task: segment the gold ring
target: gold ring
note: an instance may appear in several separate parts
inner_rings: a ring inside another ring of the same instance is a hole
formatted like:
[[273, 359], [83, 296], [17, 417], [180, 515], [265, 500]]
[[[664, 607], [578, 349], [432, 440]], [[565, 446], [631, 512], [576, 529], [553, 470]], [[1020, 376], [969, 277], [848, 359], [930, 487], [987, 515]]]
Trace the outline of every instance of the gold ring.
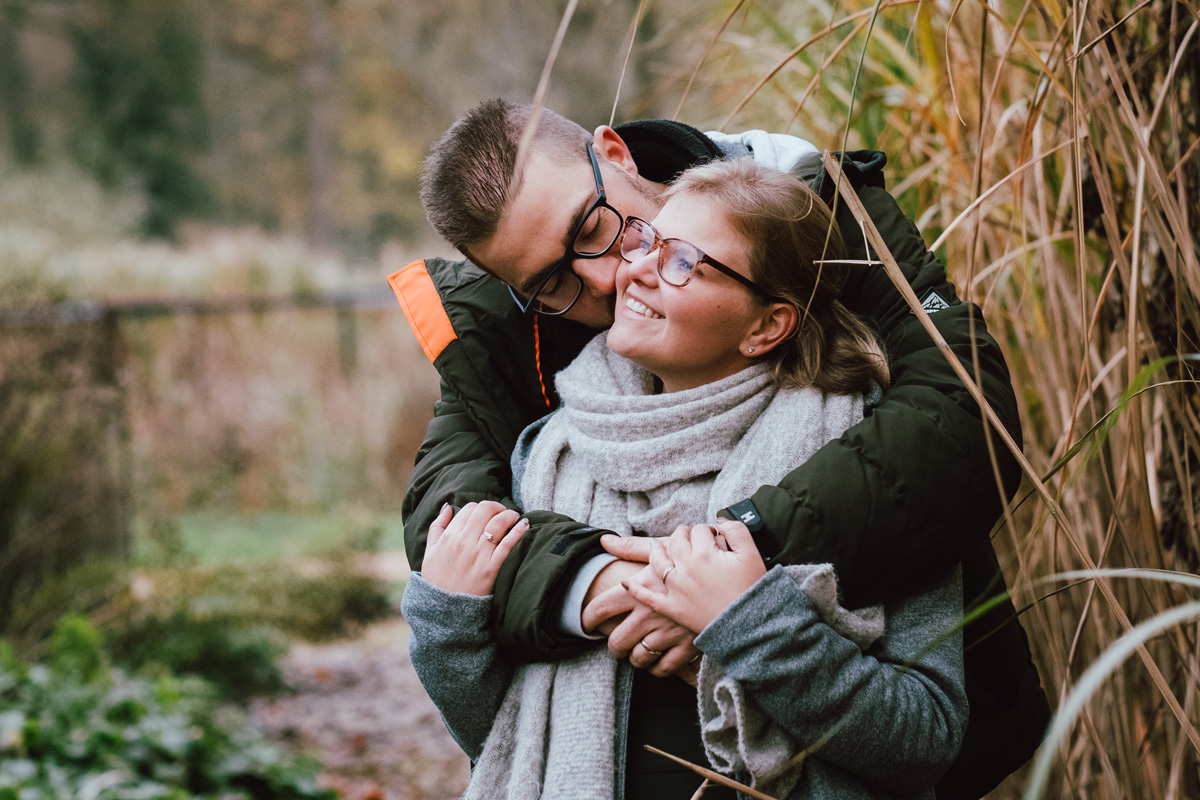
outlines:
[[640, 643], [647, 652], [653, 656], [657, 657], [661, 657], [663, 655], [664, 651], [659, 650], [649, 646], [643, 638]]

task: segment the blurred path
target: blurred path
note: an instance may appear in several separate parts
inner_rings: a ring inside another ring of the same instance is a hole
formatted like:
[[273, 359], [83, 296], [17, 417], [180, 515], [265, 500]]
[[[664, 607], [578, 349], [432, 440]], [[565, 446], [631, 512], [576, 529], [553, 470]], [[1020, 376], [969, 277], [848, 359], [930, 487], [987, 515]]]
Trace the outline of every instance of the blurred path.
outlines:
[[468, 760], [446, 731], [437, 711], [424, 692], [412, 668], [407, 649], [408, 625], [398, 616], [366, 628], [358, 639], [322, 645], [296, 644], [285, 659], [282, 668], [293, 695], [255, 701], [251, 715], [273, 741], [318, 757], [324, 764], [321, 782], [348, 800], [453, 800], [465, 790], [469, 769]]

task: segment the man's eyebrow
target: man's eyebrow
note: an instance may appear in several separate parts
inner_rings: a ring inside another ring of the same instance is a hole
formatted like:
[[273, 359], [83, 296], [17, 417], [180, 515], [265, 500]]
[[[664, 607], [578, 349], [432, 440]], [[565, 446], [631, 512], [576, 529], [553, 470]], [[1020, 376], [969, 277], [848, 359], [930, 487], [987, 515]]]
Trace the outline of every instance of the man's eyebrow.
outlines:
[[[567, 227], [563, 242], [564, 255], [570, 252], [579, 228], [583, 221], [585, 213], [592, 207], [589, 202], [579, 207], [571, 219]], [[552, 271], [561, 263], [560, 259], [540, 270], [518, 287], [516, 291], [528, 297]]]

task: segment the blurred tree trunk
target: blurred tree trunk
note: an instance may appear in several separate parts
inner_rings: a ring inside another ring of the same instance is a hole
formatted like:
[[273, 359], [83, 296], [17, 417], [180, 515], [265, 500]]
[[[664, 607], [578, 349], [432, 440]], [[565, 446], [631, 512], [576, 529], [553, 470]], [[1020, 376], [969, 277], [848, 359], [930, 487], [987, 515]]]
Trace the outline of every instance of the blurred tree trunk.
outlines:
[[307, 17], [309, 44], [304, 74], [309, 103], [306, 144], [306, 153], [310, 186], [310, 217], [309, 236], [311, 244], [320, 251], [329, 252], [333, 245], [335, 222], [334, 216], [335, 202], [336, 157], [334, 144], [335, 112], [333, 93], [333, 55], [334, 39], [330, 21], [330, 0], [309, 0]]
[[21, 34], [27, 15], [27, 9], [15, 4], [0, 5], [0, 102], [1, 116], [6, 119], [12, 152], [18, 163], [27, 164], [34, 162], [38, 154], [38, 132], [31, 117], [29, 99], [29, 70], [21, 51]]

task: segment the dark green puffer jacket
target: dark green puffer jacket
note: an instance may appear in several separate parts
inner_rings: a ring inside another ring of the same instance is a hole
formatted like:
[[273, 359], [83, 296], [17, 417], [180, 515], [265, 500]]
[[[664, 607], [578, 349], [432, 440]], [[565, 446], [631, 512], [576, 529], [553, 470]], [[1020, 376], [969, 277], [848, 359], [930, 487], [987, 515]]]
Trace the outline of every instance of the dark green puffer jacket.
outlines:
[[[751, 498], [765, 526], [756, 538], [768, 563], [833, 562], [848, 606], [854, 607], [908, 595], [962, 561], [966, 609], [1006, 591], [988, 533], [1021, 480], [1017, 463], [996, 436], [994, 468], [979, 408], [879, 266], [851, 266], [842, 289], [842, 301], [877, 329], [889, 358], [893, 384], [863, 420], [775, 486], [762, 487]], [[406, 549], [413, 570], [420, 570], [428, 527], [444, 503], [459, 507], [471, 501], [497, 500], [512, 506], [509, 458], [520, 431], [558, 405], [552, 379], [596, 332], [566, 319], [519, 314], [505, 286], [470, 263], [432, 259], [412, 263], [389, 278], [416, 334], [442, 377], [442, 394], [411, 475], [404, 503]], [[1041, 740], [1050, 712], [1012, 603], [1005, 601], [966, 627], [964, 638], [970, 719], [960, 758], [938, 786], [939, 800], [980, 797], [1029, 758]], [[577, 652], [581, 642], [557, 631], [560, 600], [579, 566], [599, 552], [600, 531], [549, 512], [525, 509], [533, 526], [505, 563], [494, 592], [495, 633], [500, 644], [516, 660], [554, 660]], [[1006, 364], [977, 307], [958, 300], [942, 266], [884, 188], [881, 152], [845, 153], [844, 170], [916, 292], [932, 311], [931, 319], [971, 374], [975, 349], [985, 396], [1015, 439], [1020, 440], [1019, 418]], [[619, 127], [644, 177], [665, 182], [688, 167], [723, 155], [706, 136], [678, 123], [651, 121]], [[852, 260], [868, 258], [862, 231], [844, 203], [838, 203], [836, 216]], [[794, 168], [828, 203], [832, 198], [832, 183], [816, 155]]]

